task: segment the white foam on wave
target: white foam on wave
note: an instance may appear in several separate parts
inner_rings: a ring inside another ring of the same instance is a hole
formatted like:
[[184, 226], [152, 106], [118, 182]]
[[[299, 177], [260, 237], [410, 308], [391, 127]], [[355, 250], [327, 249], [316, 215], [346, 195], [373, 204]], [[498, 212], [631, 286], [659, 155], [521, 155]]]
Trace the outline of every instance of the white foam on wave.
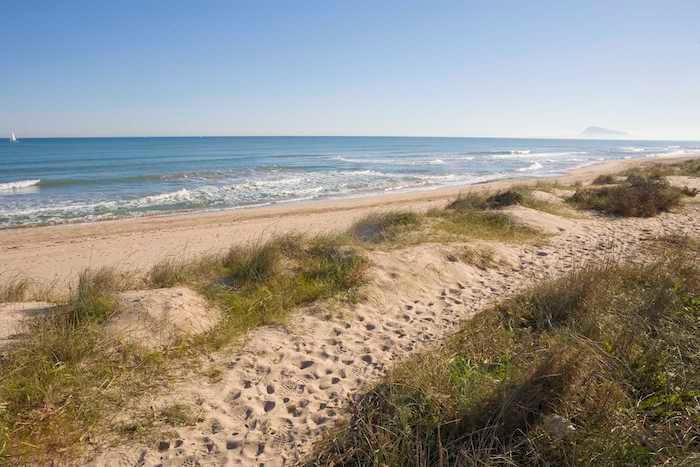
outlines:
[[26, 189], [38, 185], [40, 182], [39, 178], [34, 180], [23, 180], [11, 182], [4, 183], [0, 183], [0, 191], [16, 191]]
[[492, 159], [528, 159], [535, 158], [558, 157], [574, 156], [579, 155], [584, 155], [588, 153], [584, 151], [574, 151], [552, 152], [542, 152], [536, 153], [521, 151], [513, 151], [507, 154], [496, 154], [491, 156]]
[[533, 171], [543, 168], [542, 164], [539, 163], [539, 162], [535, 162], [530, 165], [530, 166], [522, 168], [516, 169], [518, 172]]
[[337, 156], [333, 159], [338, 161], [356, 164], [373, 164], [396, 165], [440, 165], [445, 164], [444, 160], [439, 158], [429, 159], [399, 159], [387, 158], [365, 159], [348, 158], [340, 156]]

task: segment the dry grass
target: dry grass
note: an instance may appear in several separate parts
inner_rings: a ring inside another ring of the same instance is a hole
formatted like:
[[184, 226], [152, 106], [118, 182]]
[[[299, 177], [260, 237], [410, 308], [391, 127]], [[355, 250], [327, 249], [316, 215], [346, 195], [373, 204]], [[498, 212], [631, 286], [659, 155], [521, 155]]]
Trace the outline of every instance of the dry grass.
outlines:
[[158, 287], [184, 284], [199, 290], [221, 307], [225, 317], [214, 329], [174, 348], [154, 353], [109, 339], [103, 325], [116, 310], [115, 293], [136, 285], [129, 278], [110, 269], [83, 271], [67, 302], [59, 305], [47, 316], [31, 323], [26, 337], [16, 342], [0, 356], [0, 464], [30, 464], [67, 463], [79, 455], [86, 439], [106, 430], [125, 437], [142, 437], [164, 424], [177, 425], [187, 422], [183, 411], [176, 407], [152, 417], [143, 423], [128, 423], [119, 427], [106, 426], [104, 413], [123, 410], [145, 392], [163, 385], [174, 368], [196, 357], [199, 351], [228, 345], [253, 327], [283, 320], [294, 309], [317, 300], [340, 296], [350, 298], [363, 282], [366, 262], [344, 238], [328, 236], [309, 238], [290, 236], [264, 243], [235, 248], [223, 257], [210, 257], [190, 262], [166, 262], [155, 266], [147, 276], [148, 285]]
[[580, 270], [559, 280], [539, 285], [468, 322], [461, 331], [437, 349], [412, 358], [397, 367], [385, 380], [354, 401], [348, 426], [325, 438], [309, 465], [357, 466], [362, 465], [466, 466], [471, 465], [692, 465], [700, 450], [700, 404], [700, 273], [697, 253], [666, 249], [667, 256], [650, 265], [611, 264]]
[[17, 302], [24, 301], [29, 294], [31, 283], [28, 279], [15, 276], [4, 281], [0, 287], [0, 303]]
[[480, 269], [485, 270], [490, 268], [498, 264], [498, 262], [495, 257], [495, 252], [493, 248], [488, 247], [468, 246], [464, 246], [461, 250], [459, 257], [463, 262], [474, 266]]
[[578, 190], [569, 200], [571, 204], [581, 209], [590, 209], [613, 215], [627, 217], [652, 217], [680, 205], [682, 190], [672, 186], [664, 177], [630, 175], [622, 184], [594, 189], [586, 189]]
[[623, 172], [623, 175], [647, 176], [683, 176], [700, 177], [700, 159], [693, 159], [685, 161], [671, 164], [653, 164], [640, 167], [636, 167]]

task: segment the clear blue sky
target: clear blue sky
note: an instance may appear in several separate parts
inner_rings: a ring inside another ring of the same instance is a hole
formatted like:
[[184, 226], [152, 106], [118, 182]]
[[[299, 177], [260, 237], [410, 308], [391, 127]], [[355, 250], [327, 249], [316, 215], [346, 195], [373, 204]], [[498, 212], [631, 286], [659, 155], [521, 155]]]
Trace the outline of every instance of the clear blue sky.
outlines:
[[0, 6], [0, 135], [14, 129], [21, 136], [170, 135], [363, 135], [528, 136], [574, 136], [589, 124], [628, 131], [636, 136], [700, 139], [700, 1], [669, 0], [603, 1], [307, 1], [58, 1], [4, 0]]

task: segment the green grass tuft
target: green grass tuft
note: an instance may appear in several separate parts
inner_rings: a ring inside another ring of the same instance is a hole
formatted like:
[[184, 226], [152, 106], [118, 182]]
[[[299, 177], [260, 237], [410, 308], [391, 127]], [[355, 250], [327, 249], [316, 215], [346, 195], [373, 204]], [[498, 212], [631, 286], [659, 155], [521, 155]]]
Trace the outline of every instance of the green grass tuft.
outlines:
[[158, 382], [159, 359], [133, 348], [117, 346], [106, 338], [101, 323], [110, 316], [114, 309], [113, 292], [125, 286], [125, 279], [108, 269], [82, 272], [76, 287], [65, 304], [57, 306], [46, 316], [29, 323], [26, 337], [12, 344], [4, 353], [0, 361], [0, 461], [5, 460], [9, 463], [36, 463], [59, 462], [79, 454], [84, 436], [98, 423], [102, 407], [118, 405]]
[[392, 212], [377, 213], [371, 214], [361, 219], [354, 223], [350, 230], [350, 234], [356, 239], [362, 242], [373, 243], [389, 242], [397, 239], [404, 230], [411, 228], [416, 228], [420, 223], [421, 216], [415, 212], [405, 211], [390, 211]]
[[225, 315], [223, 322], [210, 333], [202, 337], [202, 342], [210, 346], [219, 347], [245, 332], [260, 325], [278, 323], [284, 320], [291, 310], [315, 301], [341, 295], [351, 298], [363, 282], [366, 260], [340, 236], [319, 236], [314, 238], [284, 237], [260, 246], [247, 249], [244, 254], [237, 252], [235, 256], [229, 255], [224, 261], [231, 277], [236, 278], [231, 287], [220, 283], [211, 285], [204, 290], [205, 294], [220, 305]]
[[433, 211], [428, 214], [435, 220], [434, 229], [443, 232], [456, 239], [465, 238], [470, 238], [488, 240], [513, 241], [524, 241], [533, 239], [541, 236], [538, 232], [526, 226], [515, 223], [508, 214], [498, 212], [461, 209], [457, 210], [446, 209]]

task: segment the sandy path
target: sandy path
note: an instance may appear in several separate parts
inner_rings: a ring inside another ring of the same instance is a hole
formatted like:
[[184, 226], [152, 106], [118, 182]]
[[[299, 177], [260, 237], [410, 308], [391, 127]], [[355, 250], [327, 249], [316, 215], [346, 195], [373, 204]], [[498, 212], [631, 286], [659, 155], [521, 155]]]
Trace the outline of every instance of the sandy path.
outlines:
[[[448, 188], [425, 192], [399, 193], [371, 197], [280, 205], [274, 207], [206, 213], [151, 217], [92, 223], [0, 230], [0, 281], [4, 277], [18, 276], [30, 278], [41, 284], [57, 282], [59, 287], [71, 282], [83, 268], [111, 266], [130, 271], [143, 271], [159, 261], [171, 257], [196, 256], [208, 253], [217, 253], [236, 243], [265, 238], [271, 235], [296, 231], [311, 233], [345, 229], [355, 220], [374, 210], [399, 208], [421, 210], [442, 204], [465, 189], [500, 189], [523, 181], [512, 180], [465, 187]], [[589, 180], [599, 174], [652, 162], [646, 159], [608, 162], [578, 170], [556, 180], [566, 183]], [[680, 159], [660, 159], [653, 162], [671, 162]]]
[[508, 264], [484, 271], [446, 258], [459, 251], [457, 245], [424, 245], [388, 252], [374, 252], [370, 254], [373, 265], [367, 300], [340, 310], [320, 306], [297, 314], [288, 327], [265, 327], [252, 332], [241, 350], [214, 355], [211, 364], [222, 371], [222, 381], [212, 383], [201, 379], [183, 378], [168, 395], [143, 401], [145, 406], [161, 407], [176, 402], [192, 404], [201, 408], [206, 420], [195, 426], [177, 430], [177, 437], [165, 439], [153, 446], [124, 446], [102, 452], [91, 461], [93, 465], [141, 466], [146, 465], [294, 465], [307, 454], [321, 433], [341, 420], [346, 406], [357, 392], [383, 374], [397, 360], [434, 343], [455, 331], [460, 323], [491, 304], [542, 278], [559, 275], [582, 263], [603, 261], [611, 257], [637, 258], [645, 247], [645, 239], [672, 233], [700, 234], [700, 205], [691, 203], [681, 212], [650, 219], [609, 219], [561, 220], [560, 233], [544, 246], [496, 246], [497, 255]]

